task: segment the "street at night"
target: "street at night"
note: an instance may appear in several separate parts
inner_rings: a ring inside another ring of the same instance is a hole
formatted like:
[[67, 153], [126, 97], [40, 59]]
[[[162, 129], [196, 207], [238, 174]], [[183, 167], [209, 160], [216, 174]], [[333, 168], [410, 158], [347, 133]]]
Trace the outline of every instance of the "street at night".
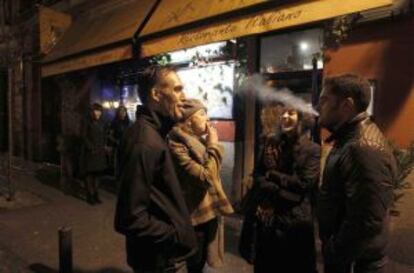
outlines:
[[414, 269], [414, 0], [0, 0], [0, 273], [411, 273]]

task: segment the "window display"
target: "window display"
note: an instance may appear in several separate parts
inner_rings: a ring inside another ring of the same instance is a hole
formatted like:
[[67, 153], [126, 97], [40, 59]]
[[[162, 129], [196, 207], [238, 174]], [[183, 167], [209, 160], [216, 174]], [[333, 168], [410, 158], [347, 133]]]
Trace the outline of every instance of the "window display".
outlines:
[[178, 73], [184, 85], [185, 92], [187, 97], [199, 99], [208, 107], [208, 114], [210, 118], [219, 119], [232, 119], [234, 79], [235, 62], [216, 62], [203, 66], [191, 67], [178, 70]]
[[323, 33], [321, 29], [310, 29], [308, 30], [291, 32], [291, 33], [275, 35], [274, 36], [264, 37], [261, 42], [261, 72], [266, 73], [275, 73], [293, 71], [312, 70], [313, 66], [312, 61], [315, 56], [317, 60], [317, 69], [323, 69], [323, 61], [321, 57], [322, 47], [322, 41]]

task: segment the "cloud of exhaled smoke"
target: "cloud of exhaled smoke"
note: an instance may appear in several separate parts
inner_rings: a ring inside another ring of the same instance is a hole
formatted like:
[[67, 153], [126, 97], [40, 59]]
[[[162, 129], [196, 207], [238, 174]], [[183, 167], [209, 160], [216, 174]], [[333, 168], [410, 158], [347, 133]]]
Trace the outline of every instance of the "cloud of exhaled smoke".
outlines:
[[289, 89], [285, 88], [280, 89], [276, 89], [267, 85], [262, 75], [256, 74], [246, 79], [246, 80], [239, 90], [239, 92], [251, 92], [262, 102], [278, 102], [282, 103], [287, 106], [295, 109], [299, 111], [317, 116], [319, 115], [317, 111], [312, 108], [312, 105], [301, 98], [294, 95], [292, 93]]

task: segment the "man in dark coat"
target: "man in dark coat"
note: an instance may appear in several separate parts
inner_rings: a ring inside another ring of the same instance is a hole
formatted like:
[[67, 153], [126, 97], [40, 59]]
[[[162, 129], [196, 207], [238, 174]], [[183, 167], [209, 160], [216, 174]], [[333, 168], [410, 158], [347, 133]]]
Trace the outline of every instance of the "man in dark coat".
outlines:
[[320, 124], [332, 133], [328, 141], [334, 141], [333, 147], [327, 159], [318, 200], [318, 214], [321, 240], [323, 244], [323, 251], [326, 273], [350, 273], [353, 268], [353, 273], [371, 273], [384, 272], [386, 260], [386, 251], [388, 239], [388, 230], [389, 210], [392, 204], [393, 196], [393, 183], [396, 173], [396, 164], [392, 153], [382, 133], [365, 112], [370, 102], [370, 85], [366, 80], [356, 75], [347, 74], [325, 79], [323, 90], [321, 94], [319, 107], [320, 111]]
[[184, 99], [183, 86], [177, 74], [171, 68], [150, 67], [141, 74], [139, 81], [140, 90], [139, 95], [144, 105], [137, 121], [127, 132], [122, 145], [121, 174], [120, 179], [121, 183], [115, 218], [115, 229], [126, 237], [127, 261], [136, 273], [140, 272], [182, 272], [185, 268], [185, 259], [196, 252], [196, 240], [179, 182], [177, 178], [170, 152], [165, 140], [166, 135], [177, 120], [181, 118], [181, 104]]

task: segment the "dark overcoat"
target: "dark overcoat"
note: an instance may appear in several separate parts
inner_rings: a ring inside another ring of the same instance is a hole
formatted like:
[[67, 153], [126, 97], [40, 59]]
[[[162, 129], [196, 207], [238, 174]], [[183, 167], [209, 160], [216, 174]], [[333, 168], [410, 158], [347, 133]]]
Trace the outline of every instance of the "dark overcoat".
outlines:
[[129, 265], [134, 268], [153, 271], [157, 268], [163, 268], [168, 264], [182, 261], [196, 252], [196, 239], [184, 198], [174, 167], [170, 151], [165, 139], [173, 124], [148, 109], [144, 109], [135, 124], [128, 129], [122, 143], [121, 152], [122, 156], [121, 161], [120, 189], [117, 203], [115, 219], [115, 229], [126, 237], [127, 260]]
[[95, 121], [89, 118], [83, 125], [82, 130], [82, 143], [83, 141], [80, 157], [80, 171], [82, 175], [87, 175], [93, 173], [101, 173], [105, 171], [108, 166], [105, 148], [106, 140], [106, 130], [104, 122], [100, 120]]
[[[313, 224], [312, 203], [313, 195], [317, 187], [320, 171], [320, 146], [312, 142], [304, 135], [294, 139], [286, 138], [283, 134], [265, 139], [254, 176], [254, 184], [250, 200], [247, 205], [244, 224], [241, 237], [240, 248], [243, 257], [250, 262], [255, 264], [255, 272], [268, 272], [269, 268], [277, 268], [284, 272], [297, 272], [310, 273], [316, 271], [314, 232]], [[256, 214], [258, 206], [272, 207], [274, 211], [271, 222], [264, 223]], [[276, 154], [275, 166], [269, 170], [264, 164], [266, 149], [269, 144]]]

